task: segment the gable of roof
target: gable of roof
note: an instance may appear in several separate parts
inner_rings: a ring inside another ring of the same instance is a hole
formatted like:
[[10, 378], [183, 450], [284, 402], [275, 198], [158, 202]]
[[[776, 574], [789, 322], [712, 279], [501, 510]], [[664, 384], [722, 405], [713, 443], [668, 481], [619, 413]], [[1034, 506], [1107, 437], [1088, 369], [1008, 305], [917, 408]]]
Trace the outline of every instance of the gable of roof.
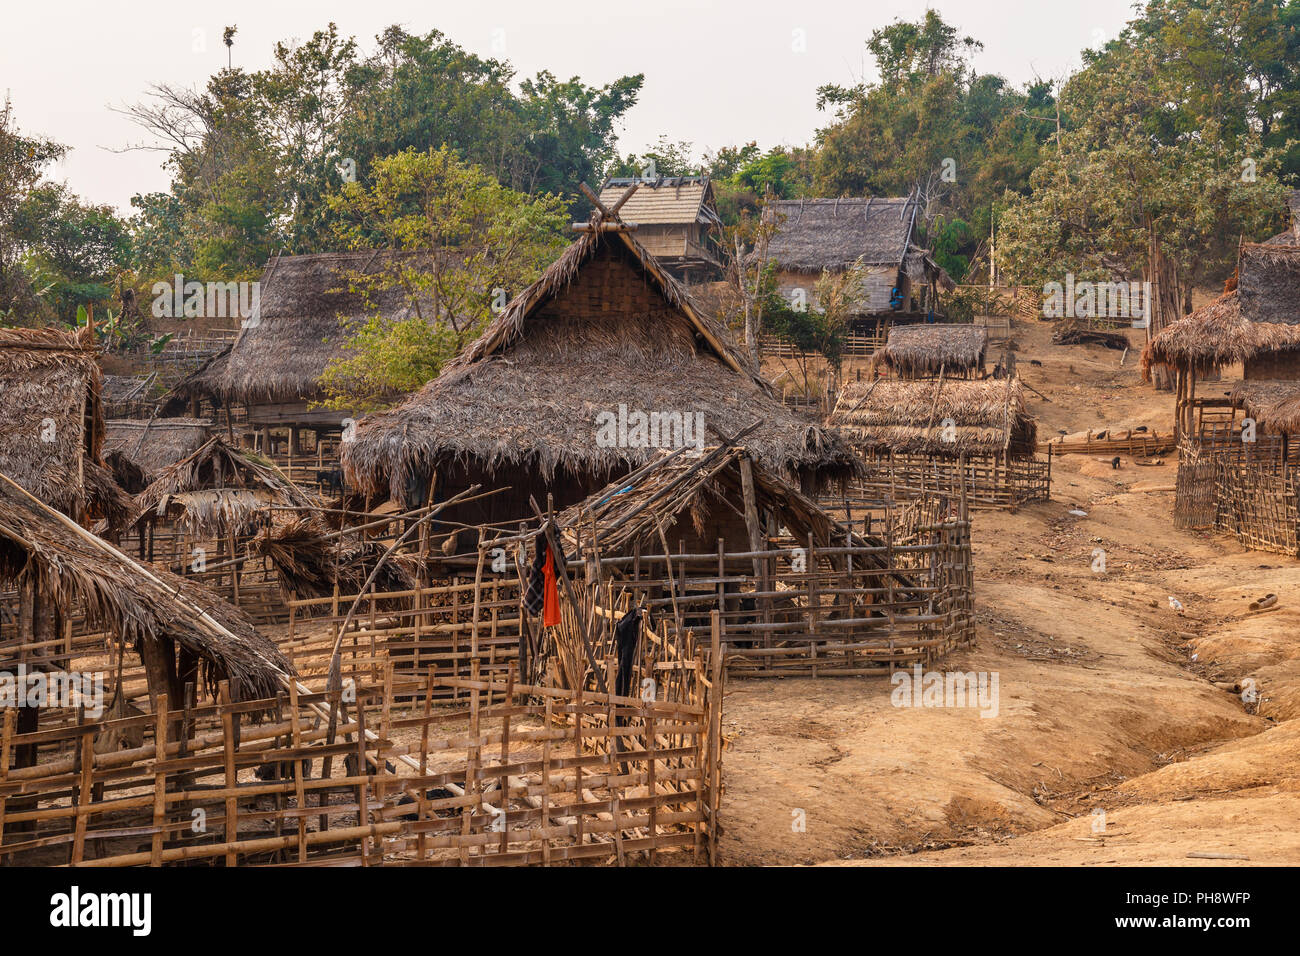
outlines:
[[769, 203], [763, 215], [777, 226], [768, 246], [768, 256], [784, 269], [802, 272], [838, 271], [847, 268], [861, 259], [864, 265], [902, 266], [913, 243], [918, 204], [912, 197], [890, 198], [858, 198], [781, 200]]

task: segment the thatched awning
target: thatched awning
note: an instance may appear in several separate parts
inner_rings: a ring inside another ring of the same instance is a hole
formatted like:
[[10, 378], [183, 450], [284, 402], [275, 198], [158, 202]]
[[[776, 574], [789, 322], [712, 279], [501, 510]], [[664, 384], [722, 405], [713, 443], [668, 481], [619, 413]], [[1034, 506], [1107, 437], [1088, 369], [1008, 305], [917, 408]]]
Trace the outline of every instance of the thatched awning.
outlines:
[[1017, 379], [972, 381], [939, 379], [915, 381], [879, 380], [848, 383], [841, 391], [829, 423], [838, 429], [850, 443], [865, 450], [917, 453], [953, 458], [963, 454], [1000, 454], [1007, 451], [1014, 457], [1031, 457], [1037, 446], [1037, 425], [1025, 407], [1024, 390]]
[[1238, 289], [1242, 316], [1251, 322], [1300, 326], [1300, 246], [1259, 244], [1243, 244], [1240, 250], [1238, 268]]
[[232, 448], [219, 436], [214, 436], [193, 453], [165, 469], [136, 499], [133, 524], [146, 518], [164, 516], [189, 533], [202, 536], [222, 536], [230, 532], [241, 533], [271, 505], [308, 509], [320, 508], [321, 501], [292, 483], [275, 465], [252, 454]]
[[87, 507], [85, 462], [99, 462], [103, 438], [103, 419], [101, 407], [101, 375], [90, 329], [84, 327], [78, 334], [57, 329], [13, 329], [0, 329], [0, 463], [0, 473], [6, 474], [42, 501], [67, 514], [83, 515]]
[[161, 418], [152, 420], [116, 419], [106, 421], [104, 450], [107, 458], [116, 452], [139, 467], [150, 482], [164, 470], [197, 450], [207, 441], [208, 430], [212, 424], [210, 420], [185, 418]]
[[464, 462], [492, 472], [505, 467], [526, 467], [548, 480], [563, 468], [572, 474], [603, 476], [629, 470], [654, 456], [656, 448], [601, 444], [596, 435], [600, 417], [624, 410], [702, 419], [708, 436], [702, 443], [732, 436], [756, 421], [764, 423], [746, 444], [753, 456], [769, 469], [813, 480], [842, 478], [857, 471], [855, 457], [831, 431], [797, 418], [780, 403], [724, 330], [697, 310], [682, 287], [626, 232], [587, 231], [435, 379], [396, 408], [363, 418], [353, 440], [343, 445], [343, 462], [350, 482], [364, 492], [402, 498], [403, 491], [438, 468]]
[[[656, 461], [629, 476], [617, 480], [555, 517], [573, 555], [592, 544], [592, 524], [603, 553], [630, 553], [635, 542], [650, 550], [660, 547], [659, 530], [669, 528], [683, 515], [701, 532], [711, 511], [741, 509], [743, 497], [739, 462], [749, 456], [744, 447], [719, 446], [705, 449], [701, 457], [659, 452]], [[817, 545], [844, 544], [846, 532], [819, 505], [788, 482], [754, 462], [752, 469], [757, 509], [776, 516], [779, 524], [792, 532], [796, 540], [807, 541], [810, 534]]]
[[1234, 406], [1243, 410], [1246, 415], [1254, 419], [1261, 430], [1277, 434], [1300, 434], [1300, 381], [1245, 380], [1236, 383], [1230, 393], [1230, 400]]
[[987, 329], [973, 325], [935, 324], [893, 326], [889, 332], [886, 346], [872, 357], [871, 368], [883, 366], [905, 377], [936, 375], [942, 370], [955, 374], [981, 369], [984, 365], [987, 346]]
[[282, 677], [293, 675], [292, 665], [272, 642], [258, 633], [243, 613], [196, 583], [134, 560], [38, 501], [6, 476], [0, 474], [0, 580], [18, 586], [30, 579], [37, 591], [64, 608], [82, 607], [92, 626], [102, 628], [139, 647], [142, 642], [168, 639], [196, 654], [203, 663], [203, 678], [210, 689], [220, 680], [239, 679], [245, 700], [275, 695]]
[[1152, 366], [1163, 365], [1175, 371], [1194, 371], [1199, 375], [1211, 373], [1231, 364], [1240, 363], [1267, 352], [1300, 349], [1300, 327], [1272, 322], [1250, 322], [1243, 316], [1239, 290], [1233, 290], [1163, 329], [1144, 348], [1141, 358], [1142, 379], [1150, 381]]

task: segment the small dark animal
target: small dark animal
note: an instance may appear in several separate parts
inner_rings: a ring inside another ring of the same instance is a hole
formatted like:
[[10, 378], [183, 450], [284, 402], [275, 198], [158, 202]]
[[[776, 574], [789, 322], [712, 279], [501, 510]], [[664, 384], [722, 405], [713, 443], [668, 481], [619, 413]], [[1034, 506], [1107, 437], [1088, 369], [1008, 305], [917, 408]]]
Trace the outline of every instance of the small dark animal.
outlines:
[[[346, 776], [357, 776], [357, 759], [355, 754], [346, 754], [344, 757], [344, 765]], [[390, 761], [385, 761], [385, 767], [387, 773], [396, 774], [396, 766]], [[366, 771], [368, 775], [376, 775], [376, 769], [368, 760], [366, 763]]]
[[[450, 799], [454, 798], [458, 795], [443, 787], [436, 787], [426, 791], [425, 798], [430, 801]], [[399, 806], [417, 804], [417, 798], [408, 793], [402, 796], [397, 802]], [[460, 813], [460, 808], [446, 808], [441, 810], [434, 810], [435, 814], [441, 816], [450, 816]], [[399, 819], [407, 821], [414, 821], [418, 819], [418, 812], [414, 812], [400, 815]]]
[[[293, 761], [273, 761], [258, 766], [255, 770], [256, 779], [264, 781], [285, 780], [294, 779], [294, 770]], [[301, 759], [302, 777], [305, 779], [310, 777], [312, 761], [311, 759]]]
[[1120, 456], [1116, 456], [1111, 460], [1112, 469], [1119, 469], [1121, 460]]
[[1040, 360], [1032, 359], [1030, 361], [1031, 366], [1041, 367], [1042, 363]]
[[344, 489], [343, 471], [340, 467], [328, 470], [316, 471], [316, 481], [321, 487], [323, 493], [338, 496], [342, 496]]

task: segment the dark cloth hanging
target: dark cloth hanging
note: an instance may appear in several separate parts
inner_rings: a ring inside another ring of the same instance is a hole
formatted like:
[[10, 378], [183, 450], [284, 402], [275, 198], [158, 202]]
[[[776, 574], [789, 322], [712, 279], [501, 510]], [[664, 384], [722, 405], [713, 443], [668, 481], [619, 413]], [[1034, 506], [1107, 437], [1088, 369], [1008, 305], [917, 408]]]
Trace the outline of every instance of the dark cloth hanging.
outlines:
[[625, 614], [615, 627], [615, 642], [617, 650], [617, 659], [616, 696], [628, 696], [641, 630], [640, 626], [642, 609], [637, 606]]

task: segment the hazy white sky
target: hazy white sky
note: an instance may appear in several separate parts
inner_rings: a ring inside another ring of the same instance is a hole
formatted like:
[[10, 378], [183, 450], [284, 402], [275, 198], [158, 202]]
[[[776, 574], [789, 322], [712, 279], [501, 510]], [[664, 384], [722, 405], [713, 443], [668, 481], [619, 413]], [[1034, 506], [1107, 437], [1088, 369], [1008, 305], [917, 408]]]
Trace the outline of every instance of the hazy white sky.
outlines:
[[917, 20], [928, 6], [986, 45], [975, 66], [1019, 84], [1038, 76], [1055, 77], [1078, 67], [1080, 50], [1114, 36], [1131, 16], [1133, 0], [886, 0], [877, 3], [839, 0], [716, 0], [603, 3], [591, 0], [496, 0], [492, 2], [426, 3], [373, 0], [346, 3], [250, 0], [191, 5], [154, 0], [127, 3], [46, 1], [6, 4], [0, 42], [0, 94], [9, 91], [21, 129], [55, 138], [73, 149], [51, 173], [87, 199], [128, 209], [131, 194], [164, 189], [168, 181], [159, 152], [111, 152], [142, 138], [139, 130], [109, 107], [139, 101], [151, 82], [199, 86], [227, 61], [221, 28], [238, 25], [233, 62], [249, 70], [267, 66], [276, 40], [305, 39], [332, 20], [369, 51], [375, 35], [394, 22], [416, 33], [436, 28], [473, 53], [509, 59], [522, 76], [544, 69], [599, 85], [625, 74], [644, 72], [645, 86], [620, 135], [620, 152], [637, 151], [664, 134], [702, 149], [755, 140], [762, 146], [807, 143], [826, 118], [815, 109], [815, 90], [820, 83], [853, 83], [869, 68], [864, 43], [872, 30], [897, 18]]

